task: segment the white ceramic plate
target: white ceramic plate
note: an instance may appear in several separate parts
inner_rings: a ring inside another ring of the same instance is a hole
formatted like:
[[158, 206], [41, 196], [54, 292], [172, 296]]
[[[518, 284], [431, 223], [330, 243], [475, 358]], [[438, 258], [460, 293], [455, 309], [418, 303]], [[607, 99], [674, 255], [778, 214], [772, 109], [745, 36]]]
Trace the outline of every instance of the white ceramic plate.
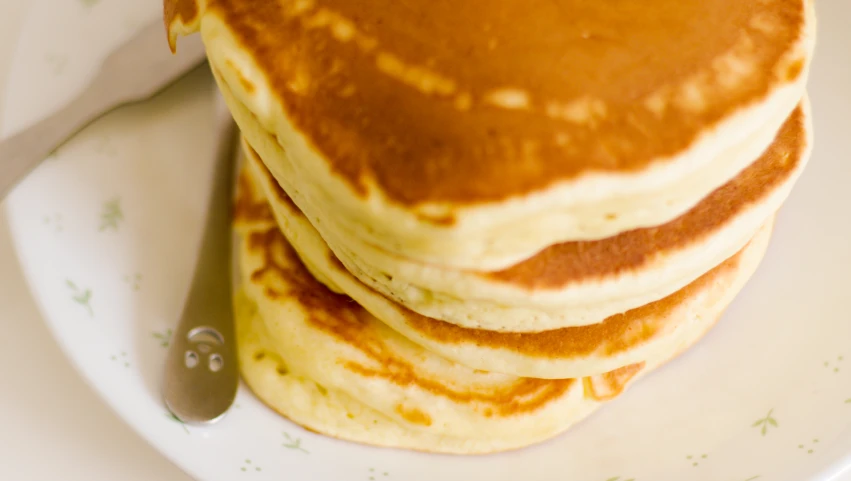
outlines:
[[[233, 410], [221, 424], [205, 429], [183, 426], [165, 413], [159, 389], [166, 346], [189, 281], [208, 182], [213, 83], [205, 72], [196, 73], [151, 102], [116, 112], [91, 127], [57, 152], [9, 198], [8, 213], [21, 264], [45, 319], [69, 358], [104, 399], [141, 435], [187, 472], [201, 480], [327, 480], [331, 481], [424, 480], [625, 481], [786, 481], [839, 479], [851, 463], [851, 320], [849, 314], [851, 207], [851, 136], [847, 121], [851, 106], [851, 2], [824, 0], [819, 3], [819, 47], [810, 90], [815, 114], [817, 144], [812, 162], [780, 216], [772, 246], [761, 269], [713, 332], [693, 350], [649, 377], [570, 432], [541, 446], [508, 454], [479, 457], [437, 456], [363, 447], [314, 435], [276, 416], [242, 387]], [[23, 28], [6, 95], [5, 133], [10, 133], [57, 108], [83, 86], [107, 51], [159, 13], [159, 2], [124, 0], [36, 0]]]

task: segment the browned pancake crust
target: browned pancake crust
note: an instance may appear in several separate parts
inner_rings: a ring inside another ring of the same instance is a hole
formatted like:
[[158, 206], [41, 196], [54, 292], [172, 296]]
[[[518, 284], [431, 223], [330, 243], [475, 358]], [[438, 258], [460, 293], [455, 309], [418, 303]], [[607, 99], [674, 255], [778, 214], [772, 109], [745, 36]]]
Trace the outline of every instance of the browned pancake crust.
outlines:
[[[178, 22], [187, 25], [194, 24], [198, 19], [199, 12], [197, 3], [193, 0], [189, 1], [183, 0], [164, 0], [164, 22], [167, 32], [173, 23]], [[168, 38], [173, 50], [175, 46], [172, 38]]]
[[579, 358], [595, 353], [610, 356], [626, 351], [655, 337], [658, 332], [670, 324], [681, 322], [667, 314], [729, 271], [738, 268], [741, 251], [677, 292], [665, 298], [608, 318], [598, 324], [564, 328], [533, 333], [510, 333], [460, 327], [450, 323], [423, 316], [399, 305], [398, 309], [405, 311], [407, 324], [422, 334], [437, 342], [449, 344], [461, 344], [466, 343], [494, 348], [500, 348], [531, 357], [561, 359]]
[[601, 401], [613, 399], [622, 393], [626, 383], [645, 367], [645, 363], [641, 362], [623, 367], [597, 376], [583, 378], [584, 396]]
[[[659, 256], [700, 242], [725, 225], [734, 217], [752, 204], [760, 201], [788, 179], [802, 161], [806, 149], [805, 116], [800, 105], [785, 122], [774, 141], [759, 159], [732, 180], [712, 193], [681, 217], [660, 226], [633, 230], [612, 237], [594, 241], [570, 242], [553, 245], [525, 261], [500, 271], [475, 273], [485, 278], [530, 289], [559, 289], [574, 283], [612, 276], [631, 270], [636, 271]], [[274, 187], [277, 200], [287, 205], [294, 214], [303, 215], [261, 160], [255, 164], [267, 177], [268, 184]], [[260, 159], [259, 155], [247, 145], [253, 158]]]
[[[402, 386], [414, 386], [459, 403], [480, 405], [485, 416], [507, 416], [539, 409], [563, 394], [576, 380], [545, 380], [522, 378], [511, 384], [494, 389], [486, 387], [479, 390], [450, 386], [438, 380], [419, 375], [415, 366], [395, 356], [369, 326], [368, 313], [348, 296], [333, 293], [311, 276], [278, 228], [274, 226], [266, 230], [252, 233], [248, 240], [248, 248], [264, 256], [264, 264], [250, 275], [250, 281], [265, 287], [264, 295], [272, 299], [284, 297], [297, 301], [308, 313], [308, 320], [313, 326], [359, 350], [374, 363], [369, 366], [353, 361], [344, 362], [346, 368], [364, 377], [379, 377]], [[431, 423], [425, 416], [401, 405], [397, 408], [406, 419], [426, 425]]]
[[[500, 348], [531, 357], [561, 359], [579, 358], [595, 353], [609, 356], [623, 352], [651, 339], [671, 323], [681, 322], [668, 314], [673, 310], [729, 272], [738, 268], [742, 251], [739, 252], [680, 290], [662, 299], [617, 315], [610, 316], [598, 324], [535, 332], [512, 333], [460, 327], [450, 323], [421, 315], [389, 299], [404, 317], [407, 324], [421, 334], [437, 342], [448, 344], [458, 344], [467, 343], [494, 348]], [[276, 189], [276, 194], [293, 215], [303, 215], [282, 189]], [[282, 234], [273, 234], [277, 230], [273, 227], [266, 235], [271, 236], [267, 244], [283, 243], [290, 248]], [[329, 250], [330, 259], [335, 268], [350, 275], [343, 265]], [[242, 202], [266, 203], [265, 199], [242, 200]], [[244, 211], [263, 211], [258, 206]], [[373, 290], [373, 295], [383, 295]]]
[[562, 243], [553, 245], [527, 260], [501, 271], [479, 274], [486, 278], [531, 289], [558, 289], [575, 282], [616, 275], [630, 270], [636, 271], [659, 256], [696, 244], [724, 226], [742, 211], [766, 197], [788, 179], [802, 161], [806, 147], [805, 120], [802, 108], [798, 107], [782, 127], [773, 143], [760, 158], [731, 181], [716, 190], [689, 211], [678, 218], [660, 226], [633, 230], [601, 240]]
[[[442, 201], [464, 204], [491, 202], [535, 191], [591, 171], [636, 171], [688, 148], [698, 135], [742, 107], [763, 98], [776, 86], [801, 76], [806, 58], [784, 65], [785, 57], [800, 41], [805, 19], [805, 0], [656, 0], [640, 2], [598, 2], [582, 0], [495, 0], [482, 4], [449, 0], [207, 0], [209, 10], [221, 16], [264, 71], [291, 121], [325, 157], [334, 171], [364, 196], [372, 182], [391, 200], [405, 205]], [[192, 19], [194, 0], [165, 0], [166, 22]], [[733, 65], [753, 66], [738, 78], [731, 76]], [[695, 91], [704, 95], [695, 102]]]
[[[260, 194], [256, 194], [253, 190], [253, 186], [249, 175], [244, 169], [239, 174], [237, 182], [237, 194], [232, 209], [235, 223], [249, 225], [260, 222], [274, 222], [275, 220], [270, 204], [264, 200]], [[277, 183], [273, 184], [277, 187]]]
[[[364, 377], [380, 377], [403, 386], [413, 385], [456, 402], [479, 405], [485, 417], [499, 416], [504, 417], [538, 410], [560, 396], [575, 383], [577, 379], [546, 380], [521, 377], [514, 383], [495, 389], [489, 388], [464, 390], [419, 375], [415, 366], [396, 357], [369, 326], [371, 316], [349, 296], [334, 293], [313, 278], [277, 226], [272, 226], [256, 230], [247, 237], [248, 248], [263, 257], [264, 263], [251, 273], [249, 280], [263, 287], [265, 295], [272, 299], [287, 298], [297, 301], [309, 314], [308, 321], [315, 327], [359, 350], [374, 363], [370, 367], [354, 361], [345, 362], [345, 367]], [[607, 400], [621, 392], [629, 381], [645, 368], [643, 362], [604, 374], [587, 378], [588, 386], [599, 386], [586, 392], [586, 396], [600, 401]], [[235, 219], [236, 225], [255, 225], [260, 221], [268, 221], [266, 201], [253, 193], [248, 182], [240, 182], [237, 192]], [[431, 422], [426, 414], [399, 404], [396, 409], [411, 422], [427, 425]], [[255, 360], [260, 361], [266, 356], [277, 358], [273, 353], [261, 351], [254, 354]], [[278, 357], [280, 374], [285, 375], [288, 371]]]

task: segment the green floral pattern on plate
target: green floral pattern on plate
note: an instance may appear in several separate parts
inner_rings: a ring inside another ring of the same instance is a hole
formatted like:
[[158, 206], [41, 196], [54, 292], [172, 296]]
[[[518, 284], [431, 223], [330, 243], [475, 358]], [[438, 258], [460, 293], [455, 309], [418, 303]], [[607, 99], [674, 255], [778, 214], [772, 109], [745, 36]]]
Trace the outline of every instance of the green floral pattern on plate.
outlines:
[[804, 444], [799, 444], [798, 447], [799, 450], [805, 450], [807, 454], [813, 454], [815, 450], [815, 445], [816, 445], [820, 442], [818, 438], [814, 438], [810, 443]]
[[72, 300], [76, 303], [84, 307], [91, 318], [95, 315], [91, 305], [92, 291], [88, 288], [79, 288], [71, 279], [66, 279], [66, 285], [72, 292]]
[[773, 427], [775, 428], [779, 426], [777, 420], [772, 416], [774, 410], [772, 407], [768, 412], [765, 417], [758, 420], [751, 427], [761, 427], [760, 431], [762, 436], [764, 436], [769, 432], [769, 427]]
[[[375, 481], [378, 474], [375, 469], [376, 468], [369, 468], [369, 478], [368, 476], [369, 481]], [[383, 477], [387, 477], [389, 476], [389, 472], [385, 471], [379, 474]]]
[[53, 228], [54, 232], [59, 233], [64, 230], [63, 220], [62, 215], [58, 213], [54, 213], [53, 215], [45, 215], [43, 218], [43, 224]]
[[159, 343], [161, 347], [166, 348], [169, 346], [171, 338], [173, 332], [172, 329], [168, 329], [158, 332], [156, 331], [152, 332], [152, 337]]
[[283, 432], [283, 436], [285, 437], [285, 441], [282, 446], [289, 449], [296, 450], [300, 451], [306, 454], [309, 454], [309, 452], [301, 446], [301, 438], [294, 437], [287, 433], [288, 432]]
[[117, 231], [121, 222], [124, 220], [124, 215], [121, 206], [120, 199], [115, 198], [103, 203], [102, 210], [101, 210], [99, 231], [103, 232], [107, 230]]
[[839, 355], [834, 362], [828, 361], [823, 361], [823, 367], [832, 370], [833, 374], [838, 374], [840, 371], [840, 364], [844, 359], [843, 355]]
[[246, 458], [243, 462], [243, 465], [239, 469], [243, 472], [250, 472], [248, 471], [260, 472], [262, 471], [262, 467], [254, 465], [251, 459]]
[[128, 275], [124, 276], [123, 281], [127, 284], [131, 286], [134, 291], [138, 291], [141, 287], [142, 277], [140, 273], [136, 273], [132, 275]]
[[126, 368], [130, 368], [131, 366], [130, 362], [127, 359], [128, 355], [127, 355], [126, 351], [122, 351], [119, 355], [113, 355], [109, 357], [112, 362], [122, 364]]
[[702, 454], [698, 456], [694, 455], [687, 455], [685, 458], [686, 460], [691, 462], [692, 467], [698, 467], [700, 464], [701, 460], [705, 460], [709, 457], [708, 456], [707, 454]]

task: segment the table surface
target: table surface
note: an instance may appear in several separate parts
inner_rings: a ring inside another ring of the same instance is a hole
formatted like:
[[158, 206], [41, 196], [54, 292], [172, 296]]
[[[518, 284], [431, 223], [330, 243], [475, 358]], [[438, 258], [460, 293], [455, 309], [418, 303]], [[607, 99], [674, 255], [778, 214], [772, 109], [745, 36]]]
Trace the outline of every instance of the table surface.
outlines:
[[[189, 477], [159, 454], [119, 419], [94, 393], [71, 367], [44, 325], [25, 284], [11, 243], [4, 210], [0, 204], [0, 317], [5, 326], [15, 328], [14, 342], [5, 342], [0, 350], [0, 427], [0, 480], [29, 481], [61, 480], [66, 481], [143, 481], [190, 481]], [[20, 24], [26, 12], [27, 2], [1, 1], [0, 6], [0, 97], [5, 90], [5, 83]], [[836, 481], [851, 481], [850, 477]]]

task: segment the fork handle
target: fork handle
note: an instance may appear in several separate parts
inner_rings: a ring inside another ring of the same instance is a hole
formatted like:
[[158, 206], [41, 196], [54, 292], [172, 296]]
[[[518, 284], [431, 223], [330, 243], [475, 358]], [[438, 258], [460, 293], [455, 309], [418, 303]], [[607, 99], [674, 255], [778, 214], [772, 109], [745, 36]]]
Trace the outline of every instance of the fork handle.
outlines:
[[98, 95], [97, 81], [70, 102], [46, 118], [18, 133], [0, 142], [0, 202], [4, 199], [18, 183], [22, 180], [56, 149], [76, 133], [104, 114], [110, 104], [110, 100], [103, 95]]

